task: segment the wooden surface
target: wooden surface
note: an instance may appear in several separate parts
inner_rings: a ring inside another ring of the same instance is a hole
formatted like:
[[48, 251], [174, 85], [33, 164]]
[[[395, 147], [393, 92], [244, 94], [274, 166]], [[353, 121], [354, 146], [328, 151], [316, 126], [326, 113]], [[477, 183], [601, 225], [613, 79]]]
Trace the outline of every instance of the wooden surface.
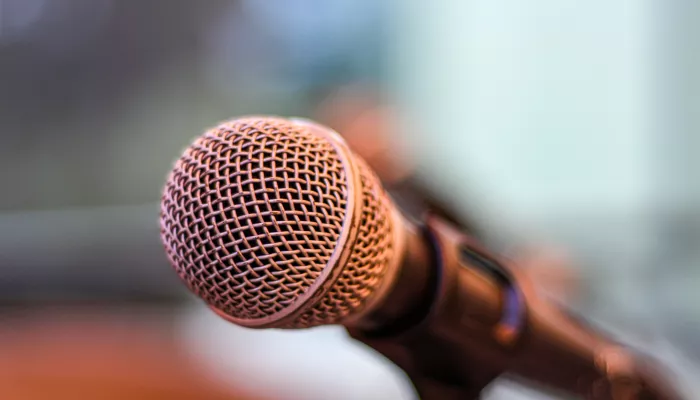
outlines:
[[212, 400], [248, 400], [256, 397], [235, 390], [235, 378], [225, 384], [208, 378], [204, 368], [195, 361], [177, 341], [173, 325], [159, 317], [116, 315], [99, 311], [47, 310], [44, 311], [0, 316], [0, 391], [2, 399], [11, 400], [154, 400], [158, 399], [177, 400], [191, 399]]

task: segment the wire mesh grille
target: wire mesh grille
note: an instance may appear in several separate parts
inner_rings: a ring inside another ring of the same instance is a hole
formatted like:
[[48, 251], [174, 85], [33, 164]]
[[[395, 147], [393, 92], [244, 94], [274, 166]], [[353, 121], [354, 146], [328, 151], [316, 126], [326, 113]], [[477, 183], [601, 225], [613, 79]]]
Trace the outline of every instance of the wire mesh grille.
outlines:
[[[190, 289], [210, 305], [224, 313], [241, 321], [270, 317], [293, 304], [321, 275], [338, 243], [346, 216], [348, 192], [347, 173], [337, 152], [328, 140], [282, 118], [245, 118], [222, 124], [195, 140], [176, 163], [165, 186], [161, 207], [161, 234], [169, 260]], [[333, 266], [343, 270], [334, 285], [325, 293], [317, 293], [312, 308], [284, 327], [305, 327], [339, 322], [361, 306], [379, 284], [392, 250], [390, 237], [389, 202], [377, 180], [360, 159], [362, 200], [358, 203], [362, 216], [357, 239], [346, 265]]]
[[377, 178], [361, 158], [356, 157], [359, 167], [362, 194], [361, 211], [361, 222], [355, 243], [347, 263], [337, 281], [312, 309], [301, 315], [292, 325], [299, 328], [340, 322], [361, 308], [369, 297], [376, 292], [381, 283], [395, 249], [392, 239], [392, 224], [390, 218], [390, 203]]
[[347, 191], [345, 172], [331, 145], [319, 138], [297, 129], [288, 121], [267, 119], [242, 119], [223, 124], [196, 139], [177, 162], [167, 182], [162, 201], [162, 236], [171, 263], [192, 290], [209, 304], [229, 315], [243, 319], [254, 319], [272, 315], [289, 305], [312, 284], [326, 265], [337, 243], [345, 216]]

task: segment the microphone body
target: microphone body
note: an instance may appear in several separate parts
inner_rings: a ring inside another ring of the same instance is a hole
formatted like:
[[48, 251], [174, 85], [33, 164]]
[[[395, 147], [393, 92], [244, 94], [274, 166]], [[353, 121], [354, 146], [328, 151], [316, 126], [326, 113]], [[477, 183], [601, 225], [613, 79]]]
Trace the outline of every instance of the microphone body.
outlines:
[[386, 356], [405, 371], [423, 399], [475, 399], [490, 382], [505, 373], [565, 394], [591, 399], [646, 399], [673, 400], [681, 398], [651, 362], [641, 358], [542, 299], [516, 265], [490, 254], [477, 241], [438, 217], [428, 217], [420, 227], [403, 217], [362, 159], [354, 155], [337, 133], [311, 121], [252, 116], [224, 123], [195, 140], [176, 163], [166, 185], [161, 204], [161, 235], [170, 261], [186, 285], [224, 319], [250, 328], [305, 328], [328, 324], [342, 324], [351, 336]]
[[[594, 330], [563, 310], [540, 298], [526, 275], [518, 270], [517, 266], [491, 255], [479, 243], [439, 217], [428, 217], [422, 234], [414, 233], [407, 246], [399, 277], [385, 303], [354, 326], [347, 327], [350, 336], [375, 349], [403, 369], [411, 379], [422, 399], [475, 399], [495, 379], [505, 373], [514, 379], [561, 394], [589, 399], [681, 399], [680, 395], [664, 377], [662, 368], [653, 360], [642, 357]], [[421, 287], [416, 286], [415, 276], [425, 276]], [[398, 314], [395, 302], [409, 305]], [[413, 305], [403, 299], [414, 299]]]

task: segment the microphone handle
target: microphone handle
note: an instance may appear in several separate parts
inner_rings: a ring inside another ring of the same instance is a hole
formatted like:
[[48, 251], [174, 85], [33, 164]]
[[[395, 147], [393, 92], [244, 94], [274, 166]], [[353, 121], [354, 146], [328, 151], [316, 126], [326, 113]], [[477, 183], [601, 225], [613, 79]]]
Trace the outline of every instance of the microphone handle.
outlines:
[[[552, 304], [540, 298], [528, 278], [507, 262], [491, 255], [478, 243], [439, 218], [430, 217], [425, 225], [424, 238], [432, 252], [424, 281], [425, 289], [413, 296], [419, 303], [412, 311], [380, 327], [367, 328], [347, 327], [350, 336], [373, 348], [405, 371], [423, 400], [477, 399], [485, 387], [502, 374], [506, 373], [531, 385], [539, 385], [553, 393], [595, 400], [678, 400], [682, 399], [654, 362], [633, 354], [630, 350], [588, 327]], [[403, 286], [400, 277], [395, 286], [400, 293], [406, 286], [415, 292], [415, 280], [406, 278]], [[418, 263], [409, 259], [403, 262], [415, 270]]]

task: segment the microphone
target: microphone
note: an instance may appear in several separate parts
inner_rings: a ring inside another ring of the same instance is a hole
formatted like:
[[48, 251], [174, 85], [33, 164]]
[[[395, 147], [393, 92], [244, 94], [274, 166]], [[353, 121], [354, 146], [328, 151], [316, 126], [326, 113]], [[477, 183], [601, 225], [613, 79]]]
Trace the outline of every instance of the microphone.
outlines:
[[309, 120], [253, 116], [227, 121], [197, 137], [176, 162], [164, 188], [161, 205], [161, 236], [169, 261], [185, 284], [219, 316], [244, 327], [296, 329], [333, 324], [343, 325], [351, 336], [385, 355], [405, 371], [423, 399], [475, 399], [488, 384], [503, 373], [563, 393], [598, 399], [680, 399], [652, 361], [645, 360], [537, 296], [532, 284], [512, 263], [490, 254], [482, 245], [441, 219], [429, 216], [422, 226], [403, 217], [365, 162], [351, 151], [337, 132]]

